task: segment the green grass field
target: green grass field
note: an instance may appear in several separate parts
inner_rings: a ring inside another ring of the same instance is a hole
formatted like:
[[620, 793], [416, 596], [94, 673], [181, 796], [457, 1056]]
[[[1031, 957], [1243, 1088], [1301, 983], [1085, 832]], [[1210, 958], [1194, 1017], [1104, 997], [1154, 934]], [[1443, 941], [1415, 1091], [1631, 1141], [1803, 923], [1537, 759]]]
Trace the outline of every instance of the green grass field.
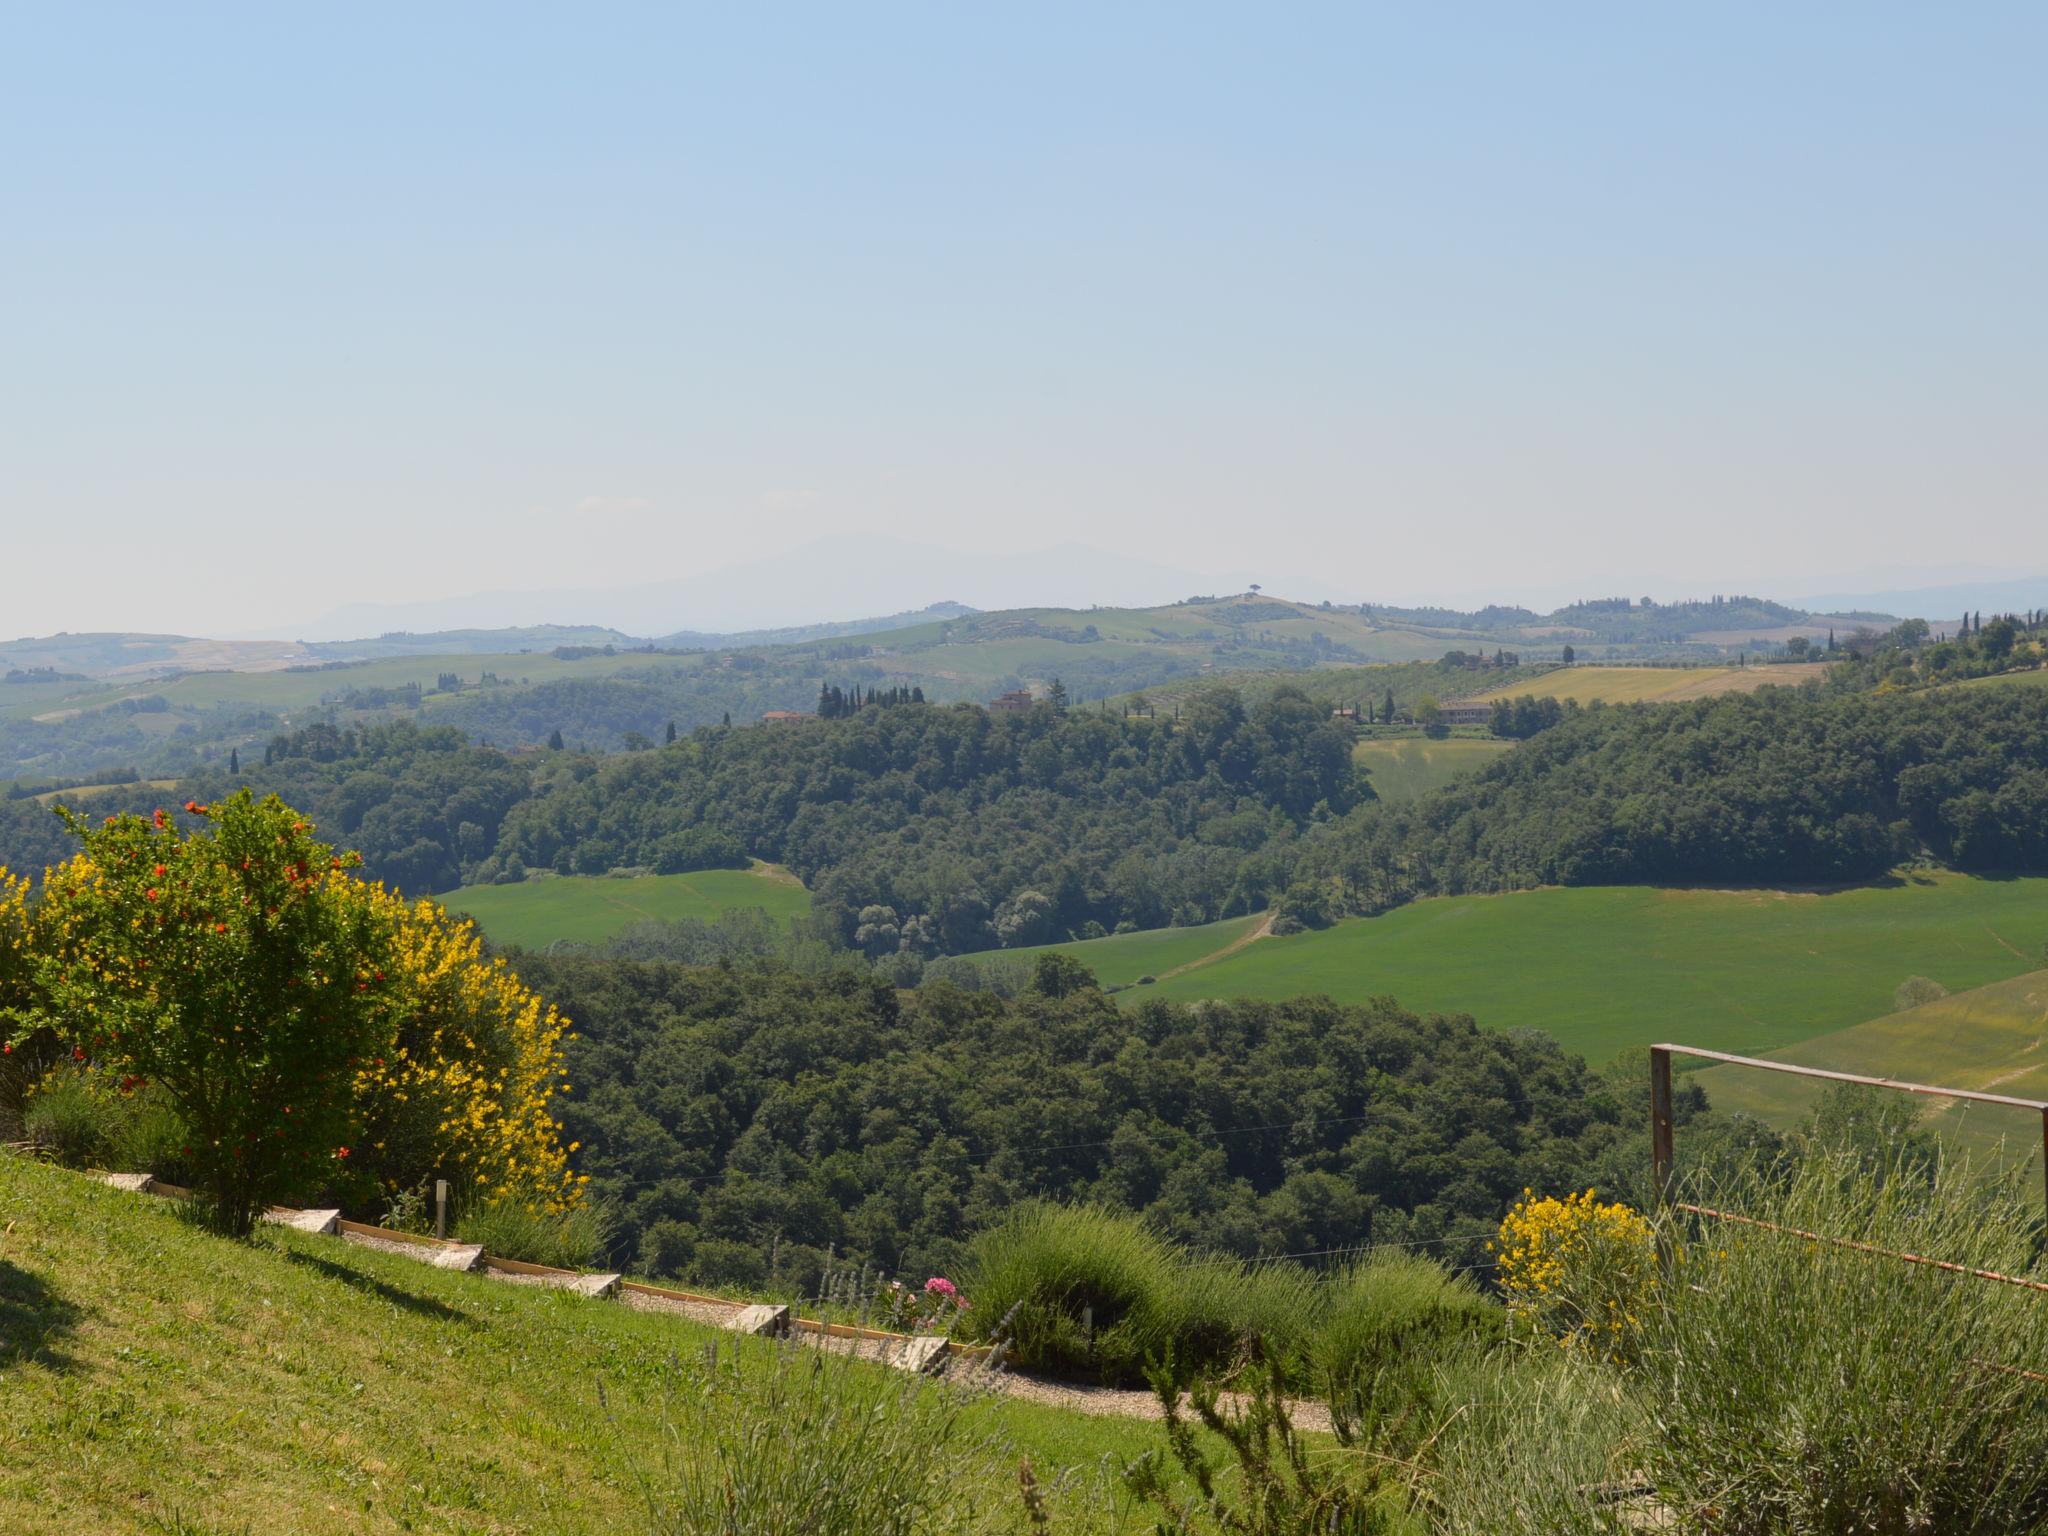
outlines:
[[1581, 703], [1667, 702], [1749, 691], [1772, 684], [1791, 686], [1824, 675], [1825, 663], [1750, 666], [1670, 667], [1576, 666], [1554, 672], [1534, 686], [1511, 684], [1472, 696], [1474, 702], [1529, 693]]
[[[2036, 970], [1816, 1037], [1770, 1053], [1772, 1059], [1800, 1065], [2048, 1101], [2048, 971]], [[1795, 1124], [1808, 1115], [1828, 1085], [1814, 1080], [1726, 1065], [1705, 1068], [1697, 1075], [1715, 1108], [1750, 1113], [1780, 1126]], [[2042, 1127], [2039, 1113], [2014, 1108], [1921, 1098], [1915, 1101], [1928, 1120], [1979, 1149], [2003, 1138], [2033, 1158], [2040, 1155]]]
[[1487, 737], [1452, 737], [1436, 740], [1417, 737], [1370, 737], [1359, 741], [1353, 749], [1353, 762], [1369, 772], [1373, 789], [1382, 800], [1403, 801], [1419, 797], [1481, 767], [1514, 746], [1515, 742]]
[[2032, 670], [2009, 672], [1981, 678], [1971, 679], [1959, 685], [1965, 687], [1994, 686], [2048, 687], [2048, 668], [2037, 668]]
[[[340, 1241], [265, 1228], [245, 1243], [221, 1239], [180, 1218], [168, 1202], [112, 1191], [78, 1175], [0, 1153], [0, 1531], [192, 1536], [444, 1533], [448, 1536], [582, 1536], [651, 1529], [636, 1477], [703, 1453], [663, 1428], [679, 1392], [671, 1360], [693, 1360], [722, 1335], [682, 1318], [431, 1267]], [[972, 1403], [958, 1432], [961, 1473], [991, 1510], [1015, 1503], [1018, 1458], [1028, 1455], [1052, 1494], [1057, 1530], [1104, 1533], [1116, 1519], [1102, 1470], [1158, 1445], [1158, 1427], [1000, 1397]], [[772, 1343], [749, 1344], [765, 1367]]]
[[[1057, 952], [1073, 956], [1089, 966], [1103, 985], [1130, 985], [1146, 974], [1156, 978], [1219, 953], [1246, 937], [1264, 921], [1263, 913], [1194, 927], [1155, 929], [1103, 938], [1007, 951], [1027, 960], [1040, 953]], [[1145, 987], [1144, 994], [1153, 993], [1153, 987]]]
[[[1121, 997], [1121, 1001], [1247, 996], [1277, 999], [1316, 992], [1351, 1001], [1388, 993], [1416, 1011], [1467, 1011], [1492, 1028], [1542, 1028], [1597, 1063], [1628, 1047], [1667, 1039], [1753, 1055], [1864, 1022], [1890, 1011], [1893, 991], [1910, 976], [1925, 975], [1958, 992], [2035, 968], [2048, 928], [2048, 878], [1986, 880], [1939, 872], [1895, 884], [1818, 893], [1597, 887], [1421, 901], [1377, 918], [1346, 921], [1324, 931], [1255, 941], [1230, 956]], [[1064, 946], [1106, 981], [1126, 979], [1128, 938]]]
[[790, 877], [739, 870], [713, 870], [682, 874], [619, 878], [572, 876], [536, 879], [515, 884], [464, 887], [440, 898], [450, 911], [470, 914], [493, 943], [539, 949], [554, 941], [600, 942], [643, 920], [713, 919], [726, 910], [759, 907], [778, 920], [807, 915], [810, 907], [810, 894]]

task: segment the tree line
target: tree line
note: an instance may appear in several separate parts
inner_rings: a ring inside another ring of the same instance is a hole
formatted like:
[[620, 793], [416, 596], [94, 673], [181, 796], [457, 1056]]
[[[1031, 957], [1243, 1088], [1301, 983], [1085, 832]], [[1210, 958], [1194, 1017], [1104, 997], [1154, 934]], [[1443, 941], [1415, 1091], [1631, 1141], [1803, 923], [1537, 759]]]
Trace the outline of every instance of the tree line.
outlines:
[[1691, 883], [1811, 884], [1867, 880], [1918, 857], [1982, 873], [2048, 868], [2048, 691], [2022, 688], [1962, 689], [1915, 693], [1847, 693], [1810, 685], [1680, 703], [1591, 708], [1564, 716], [1470, 778], [1412, 802], [1368, 806], [1305, 847], [1303, 873], [1334, 884], [1345, 911], [1370, 914], [1418, 896], [1560, 884]]
[[[1145, 1214], [1178, 1242], [1244, 1256], [1309, 1253], [1371, 1242], [1411, 1244], [1476, 1264], [1504, 1208], [1524, 1186], [1629, 1188], [1647, 1169], [1639, 1072], [1597, 1075], [1545, 1035], [1489, 1033], [1465, 1017], [1420, 1017], [1385, 999], [1355, 1007], [1318, 999], [1116, 1008], [1072, 961], [1044, 956], [1028, 989], [1012, 1001], [935, 982], [908, 994], [853, 968], [806, 977], [776, 966], [689, 966], [588, 957], [525, 957], [519, 970], [577, 1021], [567, 1063], [579, 1091], [561, 1110], [593, 1192], [617, 1207], [624, 1252], [651, 1272], [734, 1286], [813, 1284], [826, 1259], [948, 1274], [966, 1239], [1024, 1198], [1087, 1199]], [[1687, 1116], [1705, 1106], [1696, 1091], [1681, 1095]]]

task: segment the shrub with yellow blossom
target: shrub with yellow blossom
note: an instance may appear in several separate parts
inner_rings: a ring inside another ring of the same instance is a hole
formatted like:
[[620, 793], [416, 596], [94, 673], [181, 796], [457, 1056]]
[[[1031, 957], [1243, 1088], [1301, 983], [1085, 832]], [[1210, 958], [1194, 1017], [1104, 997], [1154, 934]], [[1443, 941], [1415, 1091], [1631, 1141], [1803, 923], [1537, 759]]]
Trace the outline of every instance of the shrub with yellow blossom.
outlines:
[[0, 1057], [0, 1132], [12, 1139], [20, 1135], [19, 1120], [26, 1092], [44, 1064], [43, 1053], [19, 1051], [11, 1035], [30, 1007], [33, 967], [32, 934], [33, 914], [29, 883], [0, 864], [0, 1046], [4, 1046], [4, 1057]]
[[571, 1174], [550, 1101], [567, 1087], [561, 1049], [568, 1021], [523, 983], [501, 958], [486, 958], [474, 924], [453, 920], [438, 904], [358, 882], [354, 892], [392, 937], [388, 962], [393, 984], [386, 996], [388, 1033], [380, 1049], [361, 1064], [354, 1079], [361, 1138], [352, 1169], [389, 1202], [437, 1175], [453, 1180], [466, 1200], [512, 1199], [537, 1209], [562, 1212], [579, 1202], [585, 1180]]
[[370, 913], [345, 898], [353, 858], [313, 839], [311, 826], [274, 795], [259, 802], [245, 789], [210, 806], [187, 801], [186, 812], [202, 829], [188, 835], [161, 809], [151, 817], [111, 816], [98, 824], [59, 808], [84, 846], [76, 858], [50, 872], [31, 933], [32, 1007], [18, 1014], [9, 1046], [20, 1048], [46, 1028], [73, 1058], [115, 1071], [126, 1089], [156, 1084], [176, 1108], [190, 1137], [180, 1148], [217, 1222], [228, 1232], [246, 1233], [266, 1205], [320, 1189], [348, 1158], [352, 1074], [379, 1040], [387, 994], [386, 937]]
[[1489, 1245], [1497, 1255], [1498, 1274], [1513, 1323], [1527, 1334], [1554, 1336], [1566, 1348], [1584, 1348], [1609, 1358], [1626, 1355], [1653, 1299], [1658, 1276], [1653, 1227], [1643, 1215], [1623, 1203], [1600, 1203], [1590, 1189], [1564, 1198], [1524, 1196], [1504, 1217], [1496, 1241]]

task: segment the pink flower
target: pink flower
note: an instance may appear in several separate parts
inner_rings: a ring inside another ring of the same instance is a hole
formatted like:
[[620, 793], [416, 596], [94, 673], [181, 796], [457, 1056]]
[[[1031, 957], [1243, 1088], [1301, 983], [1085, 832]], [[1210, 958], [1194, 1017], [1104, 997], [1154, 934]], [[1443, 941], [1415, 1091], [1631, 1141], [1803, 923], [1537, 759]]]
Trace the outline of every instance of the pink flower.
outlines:
[[936, 1296], [951, 1299], [957, 1299], [957, 1289], [951, 1281], [943, 1277], [934, 1276], [926, 1281], [924, 1289], [928, 1296]]

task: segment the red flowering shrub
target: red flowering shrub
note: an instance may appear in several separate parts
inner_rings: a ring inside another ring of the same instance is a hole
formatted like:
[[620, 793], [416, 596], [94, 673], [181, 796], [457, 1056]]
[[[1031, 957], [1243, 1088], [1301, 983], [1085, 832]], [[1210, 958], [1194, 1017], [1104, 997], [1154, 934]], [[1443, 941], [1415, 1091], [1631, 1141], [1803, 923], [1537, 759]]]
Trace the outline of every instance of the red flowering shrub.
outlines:
[[80, 1057], [169, 1094], [190, 1132], [190, 1163], [222, 1229], [245, 1233], [268, 1205], [327, 1182], [352, 1140], [355, 1072], [381, 1041], [388, 927], [340, 884], [353, 860], [312, 839], [310, 825], [274, 796], [257, 804], [247, 789], [212, 806], [185, 806], [212, 826], [187, 838], [164, 816], [121, 816], [96, 826], [65, 812], [84, 850], [47, 878], [34, 955], [39, 1006], [24, 1022], [48, 1025]]

